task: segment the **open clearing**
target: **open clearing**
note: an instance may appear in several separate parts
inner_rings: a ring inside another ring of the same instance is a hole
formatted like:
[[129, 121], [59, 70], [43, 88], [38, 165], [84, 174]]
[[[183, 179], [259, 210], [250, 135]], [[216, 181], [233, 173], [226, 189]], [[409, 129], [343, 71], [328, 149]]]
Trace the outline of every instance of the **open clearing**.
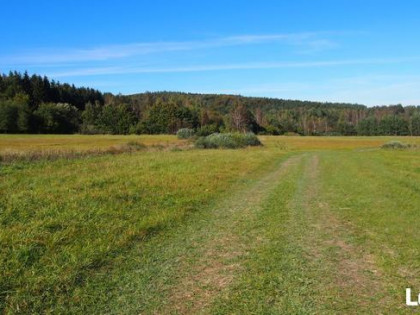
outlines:
[[[18, 151], [22, 154], [54, 149], [60, 152], [99, 149], [134, 141], [145, 145], [145, 149], [134, 152], [32, 161], [15, 160], [0, 167], [0, 312], [8, 313], [215, 314], [281, 314], [360, 313], [409, 314], [414, 310], [405, 307], [405, 287], [420, 293], [420, 219], [420, 153], [419, 149], [399, 150], [382, 150], [379, 146], [395, 137], [261, 137], [264, 147], [235, 150], [197, 150], [171, 136], [15, 136], [0, 135], [0, 155]], [[400, 138], [402, 142], [420, 144], [420, 138]]]

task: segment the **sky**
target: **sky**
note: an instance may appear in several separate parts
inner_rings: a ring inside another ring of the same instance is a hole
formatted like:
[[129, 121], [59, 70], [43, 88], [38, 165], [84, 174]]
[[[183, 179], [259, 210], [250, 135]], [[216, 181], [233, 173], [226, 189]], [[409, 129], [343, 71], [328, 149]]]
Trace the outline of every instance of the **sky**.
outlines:
[[360, 103], [370, 106], [391, 104], [420, 105], [420, 1], [355, 0], [235, 1], [153, 1], [63, 0], [15, 1], [1, 0], [0, 34], [0, 73], [7, 73], [11, 70], [45, 75], [57, 81], [95, 88], [103, 92], [130, 94], [148, 91], [177, 91], [199, 93], [221, 93], [320, 101]]

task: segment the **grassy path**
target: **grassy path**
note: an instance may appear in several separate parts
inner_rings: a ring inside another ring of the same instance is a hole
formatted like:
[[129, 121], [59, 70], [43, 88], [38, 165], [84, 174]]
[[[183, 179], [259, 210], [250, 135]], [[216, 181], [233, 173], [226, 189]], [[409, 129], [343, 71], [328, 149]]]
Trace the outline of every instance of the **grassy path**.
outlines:
[[[389, 295], [392, 291], [392, 281], [386, 276], [370, 246], [362, 246], [354, 241], [357, 234], [351, 222], [343, 220], [333, 212], [323, 191], [320, 165], [320, 159], [324, 157], [324, 153], [304, 154], [299, 163], [286, 174], [277, 184], [275, 190], [269, 193], [253, 221], [249, 220], [241, 229], [252, 238], [262, 240], [242, 262], [241, 274], [237, 277], [237, 281], [218, 297], [209, 313], [260, 314], [333, 314], [338, 312], [348, 314], [393, 313], [406, 311], [398, 295]], [[249, 243], [244, 239], [244, 245]]]
[[234, 280], [235, 275], [241, 272], [242, 268], [241, 264], [250, 251], [258, 247], [264, 240], [256, 235], [250, 234], [243, 227], [251, 222], [255, 223], [263, 201], [278, 180], [294, 165], [299, 161], [301, 157], [293, 157], [285, 161], [281, 166], [258, 181], [248, 190], [242, 191], [223, 202], [214, 210], [213, 219], [209, 224], [200, 228], [197, 233], [193, 233], [193, 242], [192, 252], [199, 254], [196, 260], [189, 257], [184, 257], [179, 271], [182, 276], [177, 282], [171, 293], [168, 306], [173, 310], [195, 313], [209, 306], [216, 296], [226, 289]]
[[389, 296], [393, 289], [389, 276], [378, 262], [378, 257], [371, 246], [364, 246], [356, 240], [359, 232], [350, 220], [345, 220], [331, 205], [322, 185], [322, 162], [324, 158], [330, 159], [331, 155], [322, 152], [293, 155], [265, 175], [233, 190], [229, 197], [221, 199], [206, 212], [198, 213], [182, 226], [150, 240], [141, 247], [136, 261], [121, 265], [122, 274], [101, 276], [89, 285], [94, 293], [107, 278], [107, 294], [89, 299], [95, 305], [85, 305], [84, 311], [95, 309], [102, 313], [185, 314], [333, 314], [338, 312], [348, 314], [371, 313], [406, 313], [399, 298]]
[[[264, 200], [275, 187], [277, 182], [299, 163], [301, 157], [294, 156], [279, 164], [265, 175], [237, 188], [231, 196], [222, 199], [210, 209], [204, 213], [195, 216], [186, 224], [147, 242], [140, 250], [137, 264], [127, 263], [130, 267], [124, 275], [119, 274], [118, 279], [114, 279], [114, 292], [108, 292], [106, 299], [109, 303], [104, 302], [102, 312], [121, 313], [195, 313], [199, 312], [209, 313], [215, 300], [232, 284], [243, 269], [242, 265], [251, 251], [259, 247], [264, 240], [244, 229], [250, 222], [255, 222]], [[102, 281], [99, 276], [97, 283], [92, 283], [92, 290]]]

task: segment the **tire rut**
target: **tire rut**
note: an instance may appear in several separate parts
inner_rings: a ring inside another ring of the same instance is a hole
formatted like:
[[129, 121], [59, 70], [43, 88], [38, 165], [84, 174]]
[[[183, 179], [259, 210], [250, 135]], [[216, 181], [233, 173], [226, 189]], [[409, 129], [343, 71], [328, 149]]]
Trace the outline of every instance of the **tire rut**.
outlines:
[[373, 296], [377, 296], [380, 300], [377, 302], [386, 308], [387, 300], [381, 294], [382, 288], [380, 279], [382, 274], [380, 269], [375, 263], [375, 257], [366, 251], [366, 249], [346, 241], [352, 233], [352, 228], [350, 224], [339, 219], [335, 213], [331, 210], [329, 204], [322, 201], [318, 190], [320, 186], [319, 179], [319, 158], [316, 154], [311, 159], [306, 169], [307, 180], [304, 200], [302, 205], [308, 217], [312, 220], [311, 227], [310, 239], [306, 240], [309, 254], [312, 259], [325, 262], [324, 268], [329, 268], [327, 272], [331, 277], [333, 282], [329, 285], [333, 291], [335, 289], [340, 300], [345, 301], [347, 296], [353, 296], [361, 304], [353, 308], [355, 313], [359, 312], [364, 306], [368, 306]]
[[281, 164], [275, 171], [270, 173], [258, 181], [249, 189], [241, 192], [222, 202], [219, 206], [215, 207], [213, 219], [205, 231], [199, 231], [200, 236], [196, 242], [193, 251], [199, 249], [200, 254], [198, 258], [184, 257], [180, 267], [180, 274], [183, 274], [172, 290], [166, 308], [158, 313], [168, 313], [173, 312], [183, 314], [190, 313], [206, 313], [205, 308], [211, 304], [215, 297], [231, 284], [237, 274], [241, 269], [241, 261], [256, 244], [262, 240], [257, 238], [245, 243], [240, 228], [241, 222], [252, 220], [261, 208], [261, 204], [275, 186], [275, 184], [289, 168], [301, 161], [301, 156], [292, 156]]

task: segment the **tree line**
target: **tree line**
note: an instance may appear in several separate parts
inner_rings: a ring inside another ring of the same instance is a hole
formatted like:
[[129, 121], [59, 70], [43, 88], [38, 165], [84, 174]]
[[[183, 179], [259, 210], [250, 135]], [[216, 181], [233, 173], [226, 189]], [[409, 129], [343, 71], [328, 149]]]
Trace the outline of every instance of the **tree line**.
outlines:
[[37, 75], [30, 76], [26, 73], [12, 72], [0, 75], [0, 133], [77, 133], [94, 134], [98, 133], [121, 134], [172, 134], [181, 128], [192, 128], [200, 135], [207, 135], [215, 132], [236, 131], [251, 131], [258, 134], [343, 135], [420, 135], [420, 106], [406, 106], [398, 105], [367, 107], [360, 104], [328, 103], [230, 95], [180, 93], [174, 92], [149, 92], [126, 96], [100, 92], [94, 89], [59, 83]]

